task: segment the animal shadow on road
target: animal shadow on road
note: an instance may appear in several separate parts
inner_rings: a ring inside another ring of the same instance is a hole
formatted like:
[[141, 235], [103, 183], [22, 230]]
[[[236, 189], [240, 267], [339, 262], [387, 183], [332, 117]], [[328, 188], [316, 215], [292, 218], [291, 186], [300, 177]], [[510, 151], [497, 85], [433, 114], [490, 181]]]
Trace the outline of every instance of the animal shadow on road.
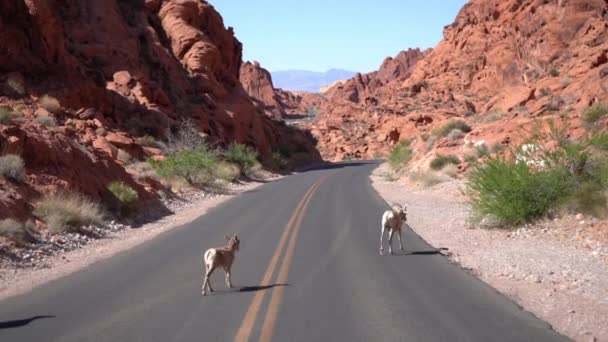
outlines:
[[449, 254], [448, 249], [448, 248], [441, 247], [436, 249], [431, 250], [413, 251], [408, 251], [398, 252], [391, 254], [394, 256], [401, 256], [420, 255], [435, 255], [439, 254], [441, 255], [445, 255]]
[[0, 321], [0, 330], [5, 329], [16, 328], [25, 326], [36, 320], [48, 318], [53, 318], [56, 316], [48, 315], [40, 315], [38, 316], [32, 316], [34, 317], [24, 319], [8, 321]]
[[276, 287], [290, 286], [290, 284], [271, 284], [273, 285], [253, 286], [248, 286], [236, 287], [232, 289], [220, 290], [214, 290], [211, 294], [217, 295], [221, 295], [234, 293], [253, 292], [262, 291], [270, 289]]

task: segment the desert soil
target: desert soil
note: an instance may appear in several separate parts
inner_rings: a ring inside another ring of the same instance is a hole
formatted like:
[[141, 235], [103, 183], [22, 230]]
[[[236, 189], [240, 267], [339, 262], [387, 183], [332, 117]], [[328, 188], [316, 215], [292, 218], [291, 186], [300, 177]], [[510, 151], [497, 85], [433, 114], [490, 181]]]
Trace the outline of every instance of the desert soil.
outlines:
[[456, 179], [424, 189], [404, 179], [395, 182], [390, 180], [388, 166], [384, 164], [375, 170], [371, 178], [373, 187], [388, 202], [408, 203], [408, 223], [415, 232], [436, 248], [448, 248], [449, 259], [472, 273], [516, 302], [524, 308], [552, 325], [557, 331], [578, 341], [608, 341], [608, 223], [575, 215], [549, 220], [517, 229], [485, 229], [471, 226], [467, 221], [468, 206], [461, 190], [465, 182]]

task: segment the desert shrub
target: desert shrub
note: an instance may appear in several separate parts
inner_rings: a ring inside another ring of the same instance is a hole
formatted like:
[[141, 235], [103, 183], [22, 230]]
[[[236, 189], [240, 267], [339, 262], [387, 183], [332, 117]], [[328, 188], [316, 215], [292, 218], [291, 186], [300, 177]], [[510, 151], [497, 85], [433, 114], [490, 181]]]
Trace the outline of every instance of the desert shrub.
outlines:
[[242, 173], [246, 172], [252, 167], [256, 164], [258, 155], [256, 150], [251, 147], [243, 144], [235, 143], [231, 143], [222, 154], [223, 159], [234, 164], [238, 165]]
[[442, 172], [443, 174], [448, 176], [454, 178], [458, 175], [458, 166], [455, 164], [449, 164], [445, 166], [444, 166], [442, 170]]
[[504, 158], [490, 158], [487, 162], [475, 168], [469, 173], [466, 189], [475, 218], [479, 220], [485, 217], [490, 217], [508, 225], [518, 225], [543, 216], [566, 200], [571, 195], [575, 188], [574, 180], [569, 172], [564, 168], [556, 168], [544, 170], [532, 170], [527, 164]]
[[560, 75], [559, 71], [555, 68], [552, 68], [549, 73], [550, 75], [550, 76], [554, 77], [558, 77]]
[[590, 140], [590, 144], [602, 151], [608, 151], [608, 132], [602, 132], [591, 136]]
[[32, 232], [33, 228], [20, 222], [16, 220], [11, 218], [0, 220], [0, 236], [14, 242], [18, 245], [22, 246], [37, 240]]
[[404, 140], [395, 145], [391, 151], [389, 157], [389, 164], [394, 170], [398, 170], [406, 164], [412, 157], [412, 152], [410, 146], [412, 142], [408, 140]]
[[541, 88], [540, 91], [539, 97], [543, 97], [548, 96], [552, 94], [551, 90], [548, 88]]
[[57, 126], [57, 123], [54, 117], [50, 116], [39, 116], [34, 119], [34, 121], [35, 123], [40, 125], [44, 127], [53, 127]]
[[172, 130], [167, 130], [166, 135], [167, 139], [166, 143], [158, 143], [166, 154], [174, 154], [183, 150], [195, 150], [200, 148], [207, 149], [205, 135], [199, 131], [192, 120], [187, 119], [180, 122], [179, 125]]
[[102, 223], [102, 217], [101, 209], [99, 205], [79, 194], [73, 193], [58, 193], [47, 195], [35, 204], [34, 214], [46, 222], [51, 232], [55, 233], [72, 232], [83, 232], [82, 227]]
[[48, 112], [56, 114], [60, 112], [61, 108], [61, 104], [60, 103], [56, 98], [49, 95], [45, 95], [40, 98], [39, 102], [40, 106], [41, 107], [47, 110]]
[[0, 106], [0, 124], [2, 124], [6, 125], [11, 123], [16, 120], [15, 119], [21, 118], [24, 116], [21, 112], [13, 110], [11, 107], [5, 106]]
[[149, 135], [145, 135], [145, 136], [138, 138], [137, 141], [140, 145], [148, 147], [158, 147], [159, 145], [155, 138], [154, 137]]
[[553, 112], [561, 110], [560, 109], [564, 104], [564, 102], [562, 98], [558, 96], [552, 96], [550, 101], [544, 106], [544, 109], [550, 112]]
[[222, 180], [230, 182], [236, 181], [242, 173], [240, 166], [231, 162], [225, 161], [220, 161], [214, 169], [214, 173], [216, 177]]
[[138, 199], [139, 199], [137, 191], [132, 188], [123, 182], [114, 181], [109, 184], [107, 188], [113, 195], [115, 197], [121, 202], [123, 210], [121, 211], [125, 214], [132, 212], [136, 208]]
[[498, 111], [493, 111], [486, 113], [487, 114], [483, 117], [482, 117], [480, 121], [484, 123], [491, 123], [500, 120], [503, 116], [504, 114]]
[[135, 162], [128, 165], [128, 169], [134, 171], [135, 179], [139, 180], [143, 180], [147, 178], [158, 180], [158, 175], [153, 167], [147, 162], [143, 161], [141, 162]]
[[484, 143], [485, 144], [476, 145], [475, 148], [477, 154], [477, 158], [482, 158], [490, 155], [490, 152], [486, 144]]
[[190, 185], [202, 185], [210, 181], [210, 177], [212, 174], [213, 167], [217, 164], [218, 158], [216, 153], [203, 144], [196, 148], [187, 148], [175, 153], [168, 155], [165, 159], [160, 161], [151, 160], [149, 161], [160, 177], [173, 177], [175, 176], [183, 178]]
[[572, 210], [576, 212], [591, 215], [597, 217], [604, 218], [608, 216], [608, 201], [605, 190], [603, 188], [592, 182], [586, 182], [577, 187], [570, 198], [567, 206]]
[[449, 164], [457, 165], [461, 162], [460, 161], [457, 156], [451, 155], [438, 155], [431, 161], [430, 166], [430, 168], [434, 170], [440, 170], [442, 169]]
[[7, 86], [11, 89], [17, 94], [21, 96], [26, 95], [25, 81], [22, 75], [17, 73], [14, 73], [10, 75], [9, 76], [6, 81]]
[[458, 129], [464, 133], [466, 133], [471, 132], [472, 128], [463, 121], [456, 120], [452, 120], [450, 121], [440, 128], [434, 131], [434, 134], [438, 136], [443, 137], [447, 136], [452, 130], [457, 129]]
[[448, 139], [452, 141], [458, 140], [464, 137], [465, 135], [465, 133], [459, 129], [453, 129], [447, 136]]
[[0, 157], [0, 175], [9, 180], [16, 182], [22, 182], [25, 178], [25, 164], [23, 160], [20, 156], [12, 154], [8, 154]]
[[279, 151], [275, 151], [271, 154], [270, 163], [270, 167], [276, 170], [282, 170], [286, 168], [288, 164], [287, 159], [284, 154]]
[[583, 114], [583, 119], [586, 124], [590, 126], [594, 125], [597, 121], [603, 117], [608, 114], [608, 106], [606, 106], [602, 104], [596, 104], [586, 109]]

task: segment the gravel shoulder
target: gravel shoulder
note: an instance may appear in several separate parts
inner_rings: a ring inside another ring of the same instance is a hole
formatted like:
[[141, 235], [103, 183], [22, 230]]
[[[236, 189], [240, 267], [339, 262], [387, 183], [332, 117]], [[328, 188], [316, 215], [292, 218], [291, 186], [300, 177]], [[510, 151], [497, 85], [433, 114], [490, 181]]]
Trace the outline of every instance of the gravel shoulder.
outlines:
[[[227, 190], [228, 195], [210, 195], [201, 191], [192, 191], [188, 193], [180, 194], [181, 200], [168, 203], [169, 208], [174, 213], [158, 220], [136, 228], [131, 228], [120, 224], [110, 223], [116, 229], [110, 230], [102, 239], [91, 239], [84, 236], [77, 236], [63, 237], [63, 240], [71, 240], [70, 243], [77, 242], [73, 249], [65, 252], [59, 251], [47, 256], [43, 256], [34, 262], [22, 260], [18, 263], [0, 263], [0, 300], [25, 293], [43, 284], [84, 268], [98, 261], [102, 260], [154, 238], [168, 230], [175, 229], [203, 215], [210, 209], [244, 192], [249, 191], [264, 184], [260, 182], [250, 182], [230, 186]], [[269, 176], [264, 181], [272, 181], [281, 177]], [[30, 254], [25, 254], [26, 260]]]
[[371, 178], [373, 187], [387, 202], [408, 203], [408, 223], [415, 232], [436, 248], [447, 248], [450, 259], [515, 301], [524, 308], [551, 324], [557, 331], [578, 341], [608, 341], [608, 238], [608, 224], [578, 216], [569, 216], [554, 220], [550, 220], [515, 230], [481, 229], [467, 225], [467, 206], [461, 191], [463, 182], [455, 179], [424, 190], [404, 180], [395, 182], [387, 179], [388, 166], [384, 164], [373, 172]]

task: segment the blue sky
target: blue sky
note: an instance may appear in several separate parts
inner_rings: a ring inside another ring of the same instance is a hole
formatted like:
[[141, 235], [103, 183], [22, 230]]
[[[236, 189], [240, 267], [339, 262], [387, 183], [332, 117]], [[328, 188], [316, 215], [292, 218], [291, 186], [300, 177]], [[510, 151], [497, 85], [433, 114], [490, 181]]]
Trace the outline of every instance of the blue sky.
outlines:
[[324, 71], [330, 68], [340, 68], [362, 72], [376, 70], [386, 56], [395, 56], [399, 51], [412, 47], [426, 48], [435, 46], [442, 38], [443, 27], [451, 23], [466, 0], [286, 0], [280, 1], [260, 0], [209, 0], [224, 18], [225, 25], [234, 27], [237, 38], [244, 44], [243, 60], [258, 60], [264, 67], [271, 71], [294, 69]]

